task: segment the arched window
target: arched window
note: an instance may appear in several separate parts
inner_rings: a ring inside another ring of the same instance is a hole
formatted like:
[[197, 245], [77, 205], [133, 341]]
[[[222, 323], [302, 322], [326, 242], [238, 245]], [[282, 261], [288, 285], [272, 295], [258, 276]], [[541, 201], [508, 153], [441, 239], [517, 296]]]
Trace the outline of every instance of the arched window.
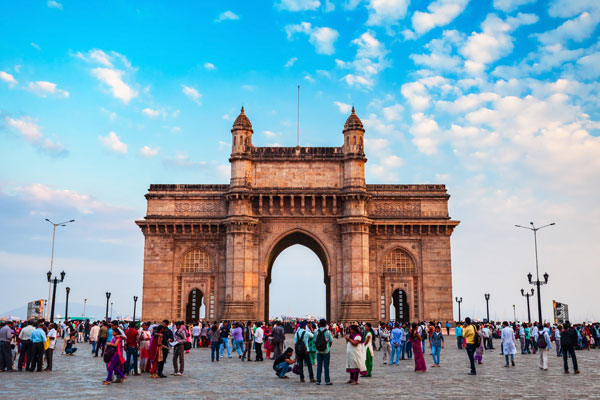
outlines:
[[391, 273], [406, 275], [411, 275], [415, 274], [415, 265], [413, 260], [409, 254], [405, 250], [397, 248], [387, 254], [384, 260], [384, 272]]
[[200, 249], [195, 248], [189, 251], [184, 257], [181, 263], [180, 268], [181, 272], [207, 272], [211, 270], [210, 264], [210, 260], [207, 253]]
[[233, 139], [233, 145], [235, 148], [236, 144], [236, 136], [234, 136]]

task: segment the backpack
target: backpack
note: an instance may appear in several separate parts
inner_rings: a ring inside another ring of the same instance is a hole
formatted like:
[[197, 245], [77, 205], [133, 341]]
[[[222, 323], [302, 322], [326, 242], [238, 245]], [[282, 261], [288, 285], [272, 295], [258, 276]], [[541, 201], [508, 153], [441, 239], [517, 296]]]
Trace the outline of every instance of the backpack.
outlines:
[[540, 332], [538, 336], [537, 343], [538, 348], [543, 349], [544, 349], [548, 346], [547, 345], [543, 332]]
[[481, 337], [477, 332], [474, 326], [472, 325], [471, 325], [473, 328], [475, 334], [474, 339], [474, 344], [477, 349], [481, 344]]
[[323, 352], [327, 350], [326, 330], [324, 328], [323, 330], [319, 330], [315, 342], [315, 346], [317, 351]]
[[305, 334], [305, 331], [303, 331], [301, 336], [297, 338], [299, 339], [298, 340], [295, 344], [295, 350], [297, 357], [299, 356], [306, 355], [307, 353], [307, 349], [303, 339]]
[[421, 327], [421, 336], [422, 340], [426, 340], [428, 338], [427, 329], [423, 324]]

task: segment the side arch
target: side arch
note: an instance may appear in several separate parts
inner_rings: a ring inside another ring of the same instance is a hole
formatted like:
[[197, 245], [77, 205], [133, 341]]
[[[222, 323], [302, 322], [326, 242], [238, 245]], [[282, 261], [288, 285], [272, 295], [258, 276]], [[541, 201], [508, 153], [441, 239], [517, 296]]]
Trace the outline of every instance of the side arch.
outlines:
[[329, 322], [331, 315], [331, 284], [330, 271], [331, 259], [326, 247], [321, 240], [309, 232], [301, 229], [296, 228], [285, 233], [276, 238], [267, 253], [266, 264], [265, 293], [265, 298], [264, 311], [265, 321], [269, 321], [269, 289], [272, 276], [272, 270], [275, 259], [287, 248], [297, 244], [303, 245], [313, 251], [317, 256], [321, 262], [323, 269], [323, 273], [326, 290], [326, 317]]

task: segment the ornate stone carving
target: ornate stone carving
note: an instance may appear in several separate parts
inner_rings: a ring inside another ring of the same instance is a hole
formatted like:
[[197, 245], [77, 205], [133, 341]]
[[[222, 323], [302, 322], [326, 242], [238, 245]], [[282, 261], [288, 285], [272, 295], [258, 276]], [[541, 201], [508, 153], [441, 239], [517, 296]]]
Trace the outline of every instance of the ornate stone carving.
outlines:
[[407, 217], [421, 217], [421, 205], [419, 201], [408, 201], [406, 202], [376, 202], [372, 208], [372, 214], [379, 216]]
[[175, 202], [175, 211], [176, 215], [189, 215], [218, 216], [223, 216], [226, 212], [225, 205], [223, 202], [215, 201], [196, 201], [192, 202]]

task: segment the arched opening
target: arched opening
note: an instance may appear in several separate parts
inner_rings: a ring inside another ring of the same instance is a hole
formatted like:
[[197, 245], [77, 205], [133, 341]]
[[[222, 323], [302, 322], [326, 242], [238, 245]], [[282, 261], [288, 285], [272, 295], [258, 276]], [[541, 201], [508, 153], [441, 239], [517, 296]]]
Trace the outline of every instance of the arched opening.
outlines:
[[390, 315], [394, 321], [399, 322], [409, 322], [409, 310], [408, 301], [406, 293], [401, 289], [396, 289], [392, 294], [392, 302], [390, 308]]
[[[287, 315], [288, 304], [300, 305], [305, 301], [307, 296], [303, 294], [303, 285], [316, 290], [323, 290], [315, 279], [318, 273], [306, 274], [307, 270], [310, 268], [309, 263], [314, 266], [320, 262], [322, 269], [322, 277], [325, 288], [324, 308], [325, 312], [323, 316], [329, 320], [331, 316], [329, 266], [327, 255], [323, 247], [316, 239], [304, 232], [297, 231], [287, 235], [278, 241], [269, 254], [267, 272], [265, 280], [265, 301], [264, 316], [266, 322], [274, 315], [270, 314], [270, 297], [272, 288], [276, 296], [277, 308], [273, 310], [281, 311], [277, 316], [282, 314]], [[280, 254], [284, 265], [277, 265], [277, 273], [273, 275], [273, 267]], [[305, 284], [300, 281], [308, 275], [312, 283]], [[305, 309], [305, 313], [297, 316], [301, 316], [307, 313], [316, 313], [320, 310]], [[270, 287], [274, 276], [277, 280], [277, 287]], [[293, 269], [293, 274], [286, 273], [285, 271], [290, 265]], [[279, 289], [284, 289], [286, 292], [278, 293]], [[284, 277], [280, 282], [280, 271]], [[309, 260], [316, 255], [316, 260]], [[282, 253], [289, 248], [286, 254]], [[288, 277], [292, 274], [292, 280]]]
[[205, 308], [203, 300], [204, 298], [202, 291], [199, 289], [195, 288], [190, 291], [188, 296], [188, 300], [186, 308], [186, 323], [193, 323], [205, 318]]

